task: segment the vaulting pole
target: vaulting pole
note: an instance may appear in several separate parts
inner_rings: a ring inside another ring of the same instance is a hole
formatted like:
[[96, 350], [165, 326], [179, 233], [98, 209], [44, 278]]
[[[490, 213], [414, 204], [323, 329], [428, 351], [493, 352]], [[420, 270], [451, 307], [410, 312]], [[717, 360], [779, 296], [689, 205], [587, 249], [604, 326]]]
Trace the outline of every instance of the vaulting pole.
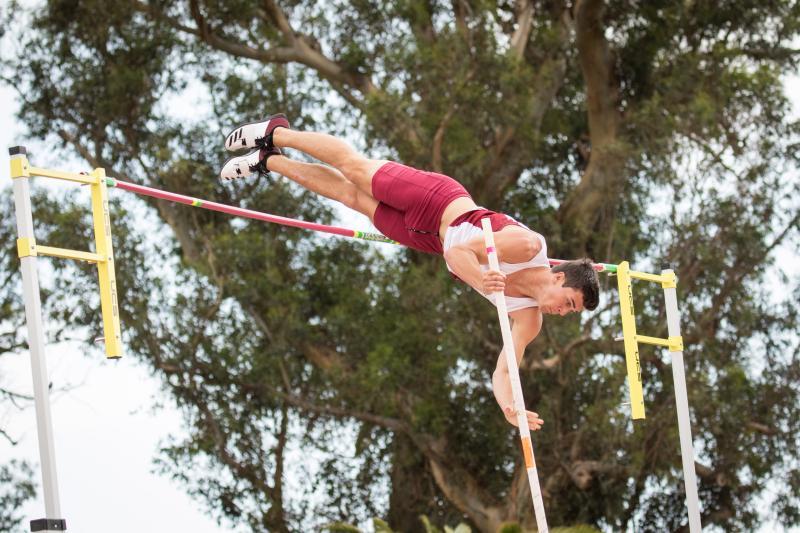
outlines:
[[[503, 342], [503, 351], [505, 355], [512, 391], [518, 426], [533, 503], [537, 525], [539, 533], [547, 533], [548, 529], [537, 469], [535, 461], [519, 374], [515, 350], [511, 333], [511, 329], [504, 294], [495, 292], [495, 302], [499, 319]], [[492, 270], [499, 271], [499, 265], [490, 220], [484, 217], [482, 224], [489, 265]]]

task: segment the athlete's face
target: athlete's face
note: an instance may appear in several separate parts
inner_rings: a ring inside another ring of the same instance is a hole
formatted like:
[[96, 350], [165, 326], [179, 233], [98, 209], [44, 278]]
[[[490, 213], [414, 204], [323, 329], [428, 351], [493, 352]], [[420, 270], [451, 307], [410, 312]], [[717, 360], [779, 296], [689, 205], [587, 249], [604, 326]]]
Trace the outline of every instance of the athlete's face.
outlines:
[[583, 311], [583, 295], [580, 290], [573, 288], [563, 287], [565, 276], [563, 272], [552, 273], [553, 278], [551, 284], [547, 286], [538, 296], [539, 309], [544, 313], [563, 316], [569, 313]]

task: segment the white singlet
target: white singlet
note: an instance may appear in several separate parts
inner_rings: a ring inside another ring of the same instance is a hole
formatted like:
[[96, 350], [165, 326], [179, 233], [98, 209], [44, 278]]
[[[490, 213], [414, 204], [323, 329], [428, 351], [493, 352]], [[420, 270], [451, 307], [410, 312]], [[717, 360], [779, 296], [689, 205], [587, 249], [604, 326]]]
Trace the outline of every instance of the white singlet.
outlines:
[[[445, 252], [452, 247], [479, 238], [483, 241], [483, 232], [480, 219], [490, 216], [492, 228], [495, 232], [508, 225], [518, 225], [531, 231], [528, 227], [505, 214], [497, 213], [481, 208], [458, 217], [448, 228], [445, 234], [443, 248]], [[541, 250], [530, 260], [520, 263], [513, 263], [499, 262], [500, 271], [507, 275], [527, 268], [544, 267], [549, 267], [546, 242], [543, 236], [533, 231], [541, 243]], [[538, 307], [538, 303], [534, 298], [505, 296], [508, 313], [522, 309], [532, 307]], [[489, 295], [477, 291], [495, 305], [494, 300], [496, 293]], [[487, 265], [480, 265], [482, 273], [490, 269]], [[448, 270], [454, 274], [453, 270], [447, 265]]]

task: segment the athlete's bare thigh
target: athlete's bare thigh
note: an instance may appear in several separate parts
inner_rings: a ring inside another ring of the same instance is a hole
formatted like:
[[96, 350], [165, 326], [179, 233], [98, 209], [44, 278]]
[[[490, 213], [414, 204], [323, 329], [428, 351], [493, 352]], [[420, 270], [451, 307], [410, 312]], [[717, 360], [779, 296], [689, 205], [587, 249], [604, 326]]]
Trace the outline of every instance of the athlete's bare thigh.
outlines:
[[346, 178], [353, 183], [360, 189], [367, 194], [372, 195], [372, 179], [377, 172], [388, 160], [371, 159], [359, 157], [341, 169]]

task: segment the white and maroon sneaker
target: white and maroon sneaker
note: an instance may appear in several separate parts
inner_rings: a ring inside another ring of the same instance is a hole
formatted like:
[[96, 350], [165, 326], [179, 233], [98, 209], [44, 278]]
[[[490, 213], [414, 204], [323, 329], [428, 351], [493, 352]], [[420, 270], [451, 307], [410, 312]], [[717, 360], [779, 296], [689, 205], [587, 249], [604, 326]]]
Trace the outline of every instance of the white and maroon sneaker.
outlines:
[[269, 149], [262, 147], [245, 155], [232, 157], [225, 162], [220, 173], [220, 178], [226, 180], [231, 180], [245, 178], [253, 174], [257, 174], [260, 176], [270, 175], [266, 163], [268, 158], [273, 155], [281, 155], [281, 151], [276, 146]]
[[279, 127], [290, 127], [287, 117], [283, 114], [277, 114], [269, 117], [265, 120], [257, 122], [248, 123], [238, 126], [226, 137], [225, 146], [228, 151], [239, 151], [247, 148], [251, 149], [265, 147], [272, 148], [272, 134], [275, 129]]

